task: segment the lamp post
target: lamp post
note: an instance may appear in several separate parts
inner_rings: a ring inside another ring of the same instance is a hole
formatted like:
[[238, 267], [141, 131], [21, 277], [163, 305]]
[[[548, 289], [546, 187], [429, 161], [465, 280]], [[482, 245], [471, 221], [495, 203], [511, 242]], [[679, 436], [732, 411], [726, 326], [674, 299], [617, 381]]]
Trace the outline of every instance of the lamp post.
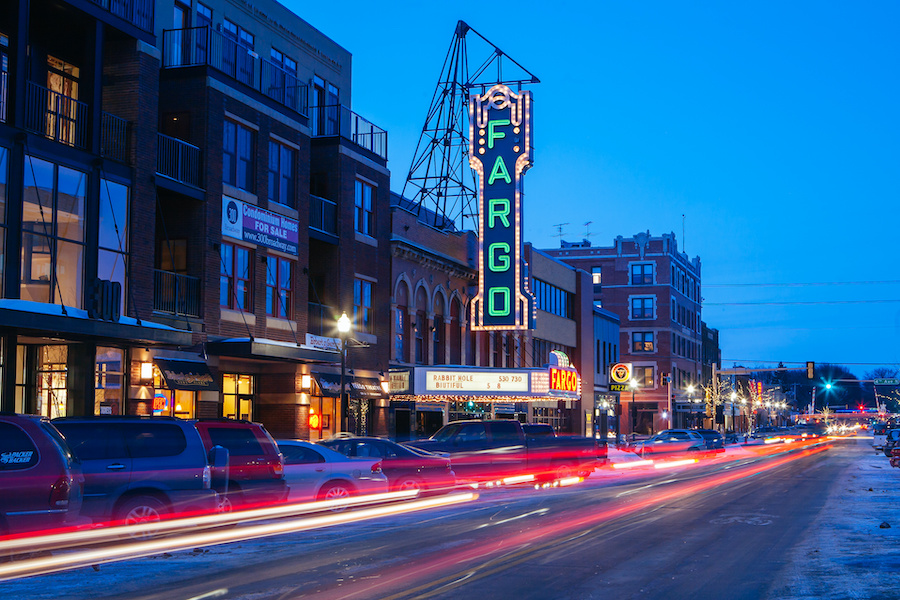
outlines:
[[347, 414], [347, 396], [345, 392], [346, 368], [347, 339], [351, 328], [351, 323], [345, 311], [337, 321], [337, 326], [341, 343], [341, 367], [340, 390], [340, 423], [341, 431], [348, 431]]
[[731, 421], [732, 428], [732, 432], [736, 437], [737, 431], [735, 420], [735, 403], [737, 399], [737, 393], [733, 391], [730, 396], [731, 403], [732, 423]]
[[[631, 390], [632, 394], [630, 409], [633, 415], [637, 415], [636, 409], [634, 405], [635, 397], [635, 391], [639, 386], [638, 382], [633, 378], [629, 382], [629, 386]], [[634, 440], [635, 426], [635, 420], [633, 416], [631, 426], [633, 438]]]
[[691, 421], [695, 420], [694, 408], [693, 403], [694, 405], [694, 401], [693, 394], [695, 389], [693, 384], [689, 384], [687, 388], [689, 399], [690, 413]]

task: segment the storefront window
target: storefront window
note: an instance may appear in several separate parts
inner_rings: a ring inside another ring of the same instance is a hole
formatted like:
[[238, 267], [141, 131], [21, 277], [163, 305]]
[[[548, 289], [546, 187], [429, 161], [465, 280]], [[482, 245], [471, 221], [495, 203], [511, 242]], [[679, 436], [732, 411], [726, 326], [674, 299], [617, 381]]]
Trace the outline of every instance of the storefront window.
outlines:
[[254, 379], [253, 375], [229, 374], [223, 374], [223, 418], [252, 420], [254, 384]]
[[158, 367], [154, 366], [154, 395], [151, 413], [155, 416], [170, 416], [178, 418], [190, 419], [195, 418], [196, 408], [197, 392], [189, 390], [175, 390], [167, 388], [167, 384]]
[[95, 371], [95, 386], [94, 415], [106, 414], [115, 415], [122, 414], [124, 381], [124, 350], [116, 348], [98, 347], [96, 352]]
[[67, 346], [58, 345], [56, 346], [43, 346], [38, 349], [37, 393], [37, 414], [51, 418], [66, 416], [67, 410]]

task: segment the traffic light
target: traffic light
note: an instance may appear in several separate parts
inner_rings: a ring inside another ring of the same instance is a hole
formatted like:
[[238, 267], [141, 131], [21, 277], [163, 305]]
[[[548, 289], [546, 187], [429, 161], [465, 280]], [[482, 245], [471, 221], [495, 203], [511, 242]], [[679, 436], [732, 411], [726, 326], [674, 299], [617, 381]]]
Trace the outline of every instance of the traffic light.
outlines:
[[321, 415], [314, 413], [310, 413], [308, 419], [309, 428], [313, 430], [317, 430], [321, 428]]
[[814, 375], [815, 363], [811, 361], [810, 361], [806, 363], [806, 368], [807, 378], [811, 380], [812, 379], [814, 379]]
[[664, 387], [669, 383], [670, 379], [670, 377], [668, 373], [661, 372], [660, 375], [659, 379], [659, 383], [660, 387]]

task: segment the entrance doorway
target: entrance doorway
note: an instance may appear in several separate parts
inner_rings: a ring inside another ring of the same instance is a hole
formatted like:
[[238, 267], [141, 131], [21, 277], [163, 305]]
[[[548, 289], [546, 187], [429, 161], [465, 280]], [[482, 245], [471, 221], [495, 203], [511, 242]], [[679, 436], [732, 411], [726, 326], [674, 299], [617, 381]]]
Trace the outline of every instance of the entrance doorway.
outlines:
[[239, 374], [223, 374], [223, 401], [222, 416], [226, 418], [248, 420], [253, 420], [255, 376]]

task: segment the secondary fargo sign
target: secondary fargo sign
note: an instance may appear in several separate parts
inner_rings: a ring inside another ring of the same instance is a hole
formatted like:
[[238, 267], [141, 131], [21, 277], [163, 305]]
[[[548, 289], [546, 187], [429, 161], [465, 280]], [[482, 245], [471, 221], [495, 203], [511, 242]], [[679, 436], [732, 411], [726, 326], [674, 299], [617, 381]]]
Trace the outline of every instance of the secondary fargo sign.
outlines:
[[470, 165], [478, 174], [479, 222], [479, 290], [471, 305], [471, 330], [522, 330], [533, 328], [535, 308], [534, 298], [526, 288], [522, 259], [522, 176], [532, 165], [532, 109], [530, 92], [515, 93], [505, 85], [499, 84], [492, 87], [483, 95], [471, 95], [469, 106], [470, 119], [469, 152]]

